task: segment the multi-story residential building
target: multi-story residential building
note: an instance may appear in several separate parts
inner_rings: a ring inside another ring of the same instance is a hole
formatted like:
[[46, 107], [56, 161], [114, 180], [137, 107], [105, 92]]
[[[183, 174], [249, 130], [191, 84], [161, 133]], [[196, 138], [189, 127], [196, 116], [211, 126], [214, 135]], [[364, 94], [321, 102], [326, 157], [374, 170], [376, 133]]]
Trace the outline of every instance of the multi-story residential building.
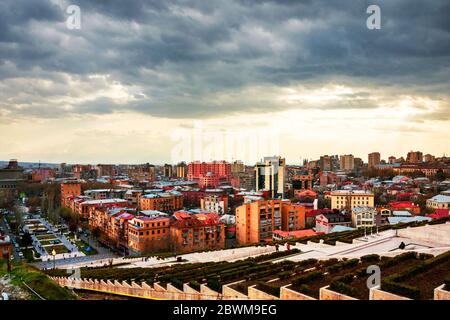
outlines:
[[321, 156], [319, 161], [320, 163], [320, 169], [322, 172], [325, 171], [331, 171], [332, 169], [332, 161], [330, 156], [326, 155], [322, 156]]
[[61, 206], [64, 207], [70, 207], [68, 201], [69, 201], [69, 197], [76, 197], [81, 195], [81, 182], [77, 181], [66, 180], [65, 182], [61, 183]]
[[388, 159], [388, 163], [391, 164], [397, 163], [395, 162], [397, 161], [396, 157], [392, 156], [391, 155]]
[[379, 165], [381, 161], [381, 157], [379, 152], [374, 152], [369, 154], [368, 155], [368, 168], [374, 168], [378, 165]]
[[428, 163], [430, 162], [434, 162], [435, 160], [435, 156], [434, 156], [430, 154], [425, 154], [423, 158], [424, 162]]
[[219, 176], [218, 176], [212, 172], [207, 172], [206, 174], [202, 175], [199, 176], [197, 181], [200, 188], [204, 189], [207, 188], [217, 188], [220, 184], [221, 180], [220, 180]]
[[56, 170], [51, 168], [39, 168], [37, 169], [33, 169], [32, 174], [32, 181], [39, 181], [37, 182], [46, 181], [55, 178], [56, 174]]
[[231, 165], [231, 173], [234, 174], [241, 173], [245, 172], [245, 166], [243, 162], [238, 160], [235, 160]]
[[173, 212], [179, 210], [183, 208], [183, 197], [181, 193], [176, 191], [171, 191], [167, 192], [159, 192], [146, 194], [139, 197], [139, 206], [141, 210], [155, 210], [165, 212]]
[[363, 206], [360, 206], [352, 208], [352, 226], [356, 228], [372, 227], [376, 226], [376, 224], [377, 210], [373, 207]]
[[450, 196], [444, 195], [439, 194], [431, 198], [426, 201], [426, 204], [428, 208], [437, 209], [450, 209]]
[[173, 215], [170, 227], [170, 238], [171, 250], [177, 253], [211, 249], [219, 249], [225, 247], [225, 225], [220, 220], [218, 215], [213, 213], [205, 214], [191, 214], [184, 212], [177, 212]]
[[97, 165], [98, 171], [98, 176], [107, 176], [112, 177], [117, 175], [118, 173], [118, 171], [115, 165], [109, 164], [99, 164]]
[[331, 201], [331, 209], [352, 209], [358, 206], [363, 206], [374, 207], [374, 194], [368, 191], [364, 190], [336, 190], [330, 193]]
[[87, 190], [83, 191], [84, 195], [89, 196], [90, 198], [95, 200], [113, 198], [124, 198], [124, 196], [126, 192], [126, 190], [118, 189], [89, 189], [91, 190]]
[[408, 152], [406, 161], [409, 163], [422, 163], [423, 161], [423, 153], [419, 151], [412, 151]]
[[128, 221], [134, 218], [134, 215], [129, 213], [130, 209], [118, 207], [107, 207], [97, 206], [90, 211], [88, 221], [90, 230], [97, 229], [100, 233], [98, 241], [111, 247], [126, 251], [128, 247]]
[[442, 172], [446, 174], [450, 174], [450, 164], [440, 163], [420, 163], [412, 164], [406, 163], [393, 168], [394, 173], [399, 175], [403, 174], [407, 174], [420, 172], [424, 174], [425, 176], [430, 177], [434, 176], [440, 172]]
[[174, 176], [173, 171], [173, 166], [170, 164], [164, 164], [163, 171], [163, 175], [166, 177], [170, 178]]
[[354, 156], [350, 154], [351, 155], [341, 155], [340, 158], [340, 168], [341, 170], [350, 171], [354, 170]]
[[282, 200], [269, 200], [265, 201], [261, 200], [250, 202], [248, 202], [236, 208], [236, 239], [239, 244], [246, 244], [257, 243], [272, 238], [272, 232], [275, 230], [281, 230], [282, 224], [281, 220], [282, 212]]
[[293, 231], [297, 230], [304, 229], [306, 224], [305, 219], [306, 210], [304, 206], [297, 204], [291, 203], [288, 201], [284, 201], [282, 204], [282, 213], [281, 220], [282, 224], [281, 226], [281, 230], [286, 231]]
[[302, 174], [296, 174], [292, 176], [291, 180], [292, 184], [292, 188], [294, 192], [294, 195], [299, 192], [301, 192], [305, 190], [312, 190], [313, 186], [313, 174], [310, 172], [306, 172]]
[[321, 213], [315, 216], [315, 231], [318, 232], [328, 233], [332, 232], [333, 228], [337, 226], [347, 227], [351, 227], [351, 219], [349, 215], [345, 215], [338, 213]]
[[129, 219], [127, 232], [128, 236], [128, 246], [132, 252], [142, 253], [147, 252], [157, 252], [168, 251], [171, 243], [170, 230], [170, 218], [166, 216], [137, 216], [130, 220]]
[[94, 200], [86, 199], [86, 197], [67, 197], [73, 203], [69, 207], [76, 213], [85, 219], [88, 219], [90, 213], [98, 207], [110, 208], [113, 207], [120, 207], [124, 208], [128, 206], [128, 202], [123, 199], [106, 199]]
[[249, 172], [248, 171], [239, 173], [233, 173], [232, 175], [231, 182], [231, 186], [238, 189], [253, 190], [255, 189], [255, 171], [253, 170]]
[[208, 195], [205, 196], [205, 197], [200, 200], [200, 203], [201, 209], [206, 211], [215, 213], [220, 215], [227, 214], [228, 212], [228, 196]]
[[269, 190], [272, 198], [279, 197], [284, 197], [286, 179], [285, 181], [286, 171], [286, 166], [285, 159], [280, 157], [265, 157], [262, 162], [257, 163], [255, 167], [256, 191], [265, 190]]
[[205, 175], [209, 172], [213, 173], [216, 176], [221, 180], [229, 181], [231, 177], [231, 164], [225, 161], [214, 161], [209, 163], [196, 161], [197, 162], [192, 162], [188, 164], [188, 180], [196, 180]]
[[179, 162], [175, 167], [175, 176], [178, 178], [185, 179], [187, 176], [187, 166], [185, 162]]

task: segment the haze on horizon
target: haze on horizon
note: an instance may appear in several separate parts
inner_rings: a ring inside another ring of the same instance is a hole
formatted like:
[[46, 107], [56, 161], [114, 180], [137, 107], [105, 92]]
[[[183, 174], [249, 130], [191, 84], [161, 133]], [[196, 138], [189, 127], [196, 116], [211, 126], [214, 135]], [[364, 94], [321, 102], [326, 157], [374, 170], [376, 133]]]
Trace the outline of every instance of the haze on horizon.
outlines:
[[[66, 25], [68, 0], [27, 1], [21, 0], [5, 0], [0, 3], [0, 159], [16, 158], [20, 161], [83, 163], [162, 163], [182, 160], [241, 159], [250, 164], [267, 155], [280, 154], [290, 163], [299, 163], [304, 159], [315, 159], [324, 154], [352, 154], [367, 161], [367, 153], [378, 151], [384, 160], [390, 155], [405, 157], [409, 150], [418, 150], [438, 156], [450, 153], [450, 19], [450, 2], [443, 0], [429, 2], [414, 0], [382, 1], [263, 1], [243, 0], [221, 1], [99, 1], [77, 0], [81, 13], [81, 30], [69, 30]], [[378, 4], [381, 9], [381, 30], [369, 30], [366, 26], [368, 4]]]

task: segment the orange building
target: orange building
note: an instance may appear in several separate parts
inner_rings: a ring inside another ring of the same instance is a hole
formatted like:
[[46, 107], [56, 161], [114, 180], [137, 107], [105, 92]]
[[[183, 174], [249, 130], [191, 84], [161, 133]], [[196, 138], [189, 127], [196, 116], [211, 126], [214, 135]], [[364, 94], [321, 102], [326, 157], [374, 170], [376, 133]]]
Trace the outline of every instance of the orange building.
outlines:
[[153, 210], [167, 212], [172, 212], [183, 208], [183, 197], [180, 193], [176, 192], [163, 192], [159, 193], [153, 193], [144, 195], [139, 197], [140, 210]]
[[219, 220], [219, 216], [213, 213], [205, 214], [190, 214], [180, 211], [174, 214], [170, 229], [170, 239], [172, 248], [176, 253], [195, 251], [200, 250], [225, 248], [225, 225]]
[[134, 218], [134, 215], [129, 213], [126, 209], [122, 208], [95, 207], [89, 213], [89, 227], [91, 230], [95, 229], [99, 230], [100, 234], [99, 241], [109, 246], [121, 249], [126, 249], [128, 246], [128, 221]]
[[294, 231], [306, 228], [305, 227], [305, 215], [306, 211], [305, 207], [297, 204], [293, 204], [288, 202], [283, 202], [282, 207], [282, 214], [281, 219], [282, 223], [281, 230], [286, 231]]
[[65, 207], [69, 207], [69, 203], [68, 203], [70, 195], [74, 197], [82, 195], [81, 194], [81, 186], [80, 182], [76, 181], [68, 181], [61, 183], [61, 206]]
[[140, 253], [147, 252], [155, 252], [168, 251], [170, 244], [170, 218], [166, 216], [155, 216], [151, 217], [143, 216], [139, 216], [132, 219], [128, 222], [128, 246], [132, 251]]
[[275, 230], [280, 230], [282, 225], [281, 219], [282, 211], [282, 200], [269, 200], [265, 201], [261, 200], [250, 202], [248, 202], [236, 208], [236, 238], [239, 244], [245, 244], [258, 243], [262, 241], [272, 239], [272, 232]]

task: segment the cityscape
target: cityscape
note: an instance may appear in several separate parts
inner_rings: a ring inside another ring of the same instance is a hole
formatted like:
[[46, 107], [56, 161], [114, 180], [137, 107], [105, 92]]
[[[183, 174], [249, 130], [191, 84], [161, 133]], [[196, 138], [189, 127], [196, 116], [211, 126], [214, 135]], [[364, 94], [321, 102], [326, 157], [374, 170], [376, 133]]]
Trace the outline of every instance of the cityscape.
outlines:
[[[382, 159], [379, 152], [372, 152], [364, 159], [351, 155], [324, 155], [317, 159], [290, 166], [282, 156], [267, 156], [251, 166], [238, 160], [153, 165], [148, 163], [135, 165], [95, 164], [50, 164], [30, 163], [22, 165], [13, 158], [0, 171], [0, 181], [2, 204], [1, 241], [4, 271], [35, 267], [36, 276], [44, 276], [55, 285], [73, 290], [41, 292], [39, 285], [30, 292], [39, 297], [62, 299], [94, 299], [106, 294], [121, 297], [185, 300], [250, 300], [379, 299], [448, 299], [448, 282], [450, 235], [450, 157], [424, 154], [420, 151], [410, 151], [405, 156]], [[368, 287], [366, 267], [379, 264], [383, 266], [383, 279]], [[6, 285], [3, 290], [16, 299], [29, 297], [30, 291]]]
[[[91, 301], [119, 301], [104, 308], [123, 319], [132, 311], [140, 317], [160, 310], [168, 319], [220, 318], [245, 316], [286, 318], [309, 307], [329, 318], [350, 300], [369, 304], [363, 311], [372, 310], [372, 301], [410, 301], [407, 308], [411, 313], [423, 301], [450, 300], [450, 30], [448, 1], [272, 0], [108, 0], [4, 0], [0, 2], [0, 304], [15, 313], [27, 310], [53, 317], [53, 307], [45, 309], [43, 301], [49, 301], [85, 316]], [[7, 301], [38, 302], [34, 308], [19, 308]], [[84, 305], [74, 309], [72, 302]], [[337, 302], [330, 308], [320, 306]]]

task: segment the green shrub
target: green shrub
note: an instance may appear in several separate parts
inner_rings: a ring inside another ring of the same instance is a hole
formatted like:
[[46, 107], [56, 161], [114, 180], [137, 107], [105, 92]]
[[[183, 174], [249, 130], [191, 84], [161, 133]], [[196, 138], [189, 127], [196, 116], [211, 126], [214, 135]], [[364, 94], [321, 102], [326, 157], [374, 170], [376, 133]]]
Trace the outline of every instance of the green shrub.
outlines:
[[292, 280], [292, 282], [293, 284], [299, 286], [297, 285], [305, 284], [312, 281], [316, 280], [321, 279], [324, 277], [323, 273], [319, 271], [312, 271], [305, 274], [298, 276]]
[[352, 282], [354, 277], [354, 275], [352, 274], [346, 274], [346, 275], [338, 277], [336, 277], [331, 281], [334, 282], [340, 282], [348, 284]]
[[274, 296], [279, 297], [280, 293], [280, 287], [278, 287], [270, 283], [267, 283], [262, 281], [258, 281], [257, 285], [260, 289], [261, 290]]
[[189, 284], [189, 286], [195, 290], [200, 291], [200, 283], [197, 283], [199, 282], [192, 280], [194, 281], [190, 281]]
[[222, 289], [222, 285], [218, 278], [211, 278], [207, 280], [207, 286], [211, 289], [218, 292], [221, 292]]
[[359, 259], [355, 258], [356, 259], [352, 259], [342, 262], [343, 269], [344, 268], [352, 268], [359, 264]]
[[380, 256], [376, 254], [370, 254], [368, 255], [367, 255], [360, 257], [360, 260], [363, 262], [376, 262], [380, 260]]
[[340, 281], [333, 281], [332, 283], [331, 281], [329, 288], [334, 291], [339, 292], [339, 293], [354, 297], [356, 294], [356, 290], [352, 287], [345, 283]]
[[413, 299], [418, 299], [420, 295], [420, 290], [416, 287], [414, 287], [407, 285], [390, 281], [382, 281], [381, 288], [382, 290], [386, 291], [406, 297]]
[[333, 265], [327, 267], [327, 271], [331, 273], [335, 273], [341, 271], [343, 267], [341, 262], [337, 264]]
[[434, 257], [432, 254], [424, 253], [419, 253], [417, 257], [420, 260], [426, 260], [430, 259]]

